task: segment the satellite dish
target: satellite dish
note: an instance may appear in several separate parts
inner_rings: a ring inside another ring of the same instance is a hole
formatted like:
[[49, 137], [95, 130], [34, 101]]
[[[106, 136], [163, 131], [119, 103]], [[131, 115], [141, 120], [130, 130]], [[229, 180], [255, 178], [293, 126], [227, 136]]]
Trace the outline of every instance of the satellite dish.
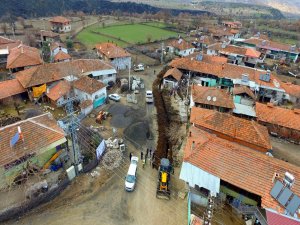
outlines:
[[279, 88], [280, 87], [280, 83], [275, 79], [274, 78], [273, 82], [276, 88]]
[[207, 96], [207, 100], [210, 101], [211, 101], [211, 96]]
[[212, 100], [215, 102], [216, 102], [217, 98], [215, 97], [214, 96]]

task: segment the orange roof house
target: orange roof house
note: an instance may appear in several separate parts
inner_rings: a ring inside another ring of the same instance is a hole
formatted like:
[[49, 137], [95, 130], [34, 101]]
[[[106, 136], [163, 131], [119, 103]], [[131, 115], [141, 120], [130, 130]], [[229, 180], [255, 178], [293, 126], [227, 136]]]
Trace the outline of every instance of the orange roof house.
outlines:
[[291, 83], [282, 83], [282, 86], [286, 93], [287, 95], [288, 93], [287, 100], [288, 100], [294, 103], [300, 103], [300, 85], [296, 85]]
[[163, 78], [171, 77], [175, 79], [177, 81], [178, 81], [182, 78], [182, 74], [183, 75], [181, 71], [175, 68], [171, 68], [173, 69], [169, 69], [164, 75]]
[[245, 94], [252, 98], [252, 99], [256, 99], [255, 95], [254, 94], [248, 87], [244, 86], [237, 86], [233, 88], [233, 95], [241, 95]]
[[[221, 186], [221, 180], [244, 191], [240, 194], [248, 196], [245, 192], [260, 197], [261, 207], [266, 209], [270, 208], [284, 214], [285, 208], [276, 200], [271, 196], [270, 192], [274, 186], [275, 174], [279, 174], [277, 178], [282, 181], [286, 172], [290, 173], [294, 176], [296, 181], [290, 189], [299, 196], [300, 194], [300, 183], [298, 182], [300, 178], [300, 168], [286, 162], [252, 150], [239, 144], [223, 139], [205, 131], [191, 127], [184, 150], [184, 158], [180, 174], [180, 178], [190, 183], [203, 187], [211, 191], [220, 192], [216, 189]], [[201, 175], [208, 178], [201, 180], [201, 176], [196, 178], [195, 174]], [[214, 181], [214, 185], [210, 184]]]
[[34, 66], [42, 64], [43, 62], [41, 58], [40, 53], [38, 49], [21, 44], [21, 45], [10, 50], [8, 56], [6, 69], [13, 69], [18, 70], [22, 69], [26, 67]]
[[[0, 150], [1, 154], [0, 161], [0, 166], [7, 169], [14, 166], [14, 162], [25, 156], [30, 154], [35, 155], [41, 154], [46, 151], [54, 148], [62, 143], [66, 142], [65, 135], [63, 131], [57, 124], [56, 120], [48, 113], [28, 119], [0, 128], [0, 134], [1, 138], [0, 145]], [[12, 138], [18, 131], [18, 127], [21, 127], [22, 138], [18, 140], [14, 146], [9, 145]]]
[[245, 146], [262, 152], [266, 152], [272, 148], [267, 128], [261, 125], [256, 122], [243, 119], [228, 114], [201, 108], [192, 107], [191, 112], [190, 122], [196, 127], [211, 132], [215, 134], [219, 137], [230, 141], [238, 143]]
[[56, 102], [61, 98], [68, 95], [71, 89], [71, 86], [69, 82], [65, 80], [61, 80], [63, 81], [59, 81], [55, 86], [50, 89], [49, 90], [46, 95], [51, 101]]
[[68, 61], [72, 58], [71, 57], [68, 53], [63, 52], [65, 51], [59, 50], [57, 54], [55, 55], [53, 59], [54, 61], [55, 62], [59, 62]]
[[56, 16], [49, 20], [49, 21], [51, 25], [51, 30], [54, 32], [59, 33], [63, 33], [71, 31], [71, 20], [61, 16]]
[[0, 82], [0, 100], [10, 97], [11, 97], [18, 94], [26, 92], [26, 91], [17, 79], [11, 79], [13, 80], [8, 80]]
[[96, 47], [97, 53], [101, 59], [103, 59], [107, 60], [112, 63], [117, 70], [121, 70], [128, 69], [130, 66], [131, 68], [131, 54], [129, 53], [124, 49], [118, 46], [113, 43], [100, 43], [102, 44], [97, 44]]
[[258, 122], [267, 126], [269, 132], [292, 140], [298, 143], [300, 142], [300, 109], [288, 109], [277, 107], [270, 103], [266, 104], [258, 103], [257, 101], [256, 106], [256, 113]]
[[[197, 60], [212, 64], [223, 64], [227, 63], [227, 58], [225, 57], [218, 56], [212, 55], [202, 54], [198, 52], [196, 53], [194, 53], [187, 56], [187, 58], [190, 58], [192, 60]], [[200, 56], [201, 58], [198, 57]]]
[[228, 110], [232, 110], [234, 107], [233, 99], [231, 95], [226, 90], [217, 88], [215, 87], [207, 87], [196, 85], [192, 85], [191, 92], [191, 104], [197, 106], [199, 106], [203, 108], [207, 108], [219, 110], [224, 111]]
[[9, 50], [18, 46], [21, 44], [21, 41], [17, 40], [13, 40], [0, 36], [0, 49], [7, 49], [9, 52]]
[[96, 80], [92, 78], [85, 76], [75, 81], [74, 82], [74, 88], [75, 88], [83, 92], [90, 94], [92, 94], [106, 87], [105, 86], [103, 83]]
[[178, 39], [180, 40], [174, 40], [169, 43], [170, 45], [176, 49], [180, 50], [180, 51], [193, 48], [195, 47], [190, 43], [188, 42], [183, 39]]
[[109, 59], [119, 58], [126, 57], [130, 57], [131, 55], [124, 49], [120, 47], [113, 43], [101, 43], [96, 45], [96, 49], [99, 54], [103, 55]]

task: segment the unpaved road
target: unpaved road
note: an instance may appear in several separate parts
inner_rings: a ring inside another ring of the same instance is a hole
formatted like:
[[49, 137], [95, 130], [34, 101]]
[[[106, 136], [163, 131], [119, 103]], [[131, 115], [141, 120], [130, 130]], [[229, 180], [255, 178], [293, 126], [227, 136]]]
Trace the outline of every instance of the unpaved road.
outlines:
[[[187, 223], [187, 201], [174, 197], [169, 201], [155, 198], [155, 192], [157, 172], [148, 165], [143, 169], [139, 163], [138, 172], [138, 181], [136, 191], [129, 193], [124, 190], [124, 177], [127, 171], [129, 159], [124, 159], [125, 162], [119, 168], [115, 170], [112, 176], [105, 184], [101, 186], [101, 180], [106, 178], [101, 175], [93, 180], [89, 175], [84, 175], [69, 187], [58, 197], [50, 203], [24, 216], [17, 221], [10, 221], [4, 224], [29, 224], [34, 225], [47, 224], [52, 225], [62, 224], [66, 225], [70, 224], [75, 225], [85, 224], [122, 225], [182, 225]], [[178, 174], [172, 177], [175, 184], [174, 179]], [[103, 170], [100, 174], [104, 174]]]

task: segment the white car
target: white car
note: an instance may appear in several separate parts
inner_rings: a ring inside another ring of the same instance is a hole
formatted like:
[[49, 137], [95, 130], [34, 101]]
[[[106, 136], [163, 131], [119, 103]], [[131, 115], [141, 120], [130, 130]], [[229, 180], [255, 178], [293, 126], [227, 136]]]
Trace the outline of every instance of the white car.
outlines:
[[140, 71], [144, 71], [144, 65], [142, 64], [138, 64], [138, 65], [133, 67], [133, 70], [136, 72]]
[[146, 103], [153, 103], [154, 99], [153, 101], [153, 95], [152, 91], [148, 90], [146, 92]]
[[128, 172], [125, 178], [125, 190], [130, 192], [135, 190], [137, 175], [137, 171], [138, 157], [134, 156], [131, 157], [131, 162], [129, 167]]
[[111, 94], [107, 97], [110, 97], [108, 98], [114, 101], [119, 102], [121, 98], [118, 94]]

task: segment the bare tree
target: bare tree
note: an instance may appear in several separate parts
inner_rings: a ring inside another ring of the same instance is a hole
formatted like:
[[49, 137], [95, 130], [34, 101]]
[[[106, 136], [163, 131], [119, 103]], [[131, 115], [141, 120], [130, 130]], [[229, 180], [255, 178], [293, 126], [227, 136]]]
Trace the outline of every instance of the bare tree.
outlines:
[[22, 17], [18, 17], [17, 19], [19, 23], [20, 23], [24, 30], [26, 27], [25, 19]]
[[6, 37], [7, 34], [8, 28], [8, 27], [6, 23], [2, 23], [1, 25], [1, 29]]

